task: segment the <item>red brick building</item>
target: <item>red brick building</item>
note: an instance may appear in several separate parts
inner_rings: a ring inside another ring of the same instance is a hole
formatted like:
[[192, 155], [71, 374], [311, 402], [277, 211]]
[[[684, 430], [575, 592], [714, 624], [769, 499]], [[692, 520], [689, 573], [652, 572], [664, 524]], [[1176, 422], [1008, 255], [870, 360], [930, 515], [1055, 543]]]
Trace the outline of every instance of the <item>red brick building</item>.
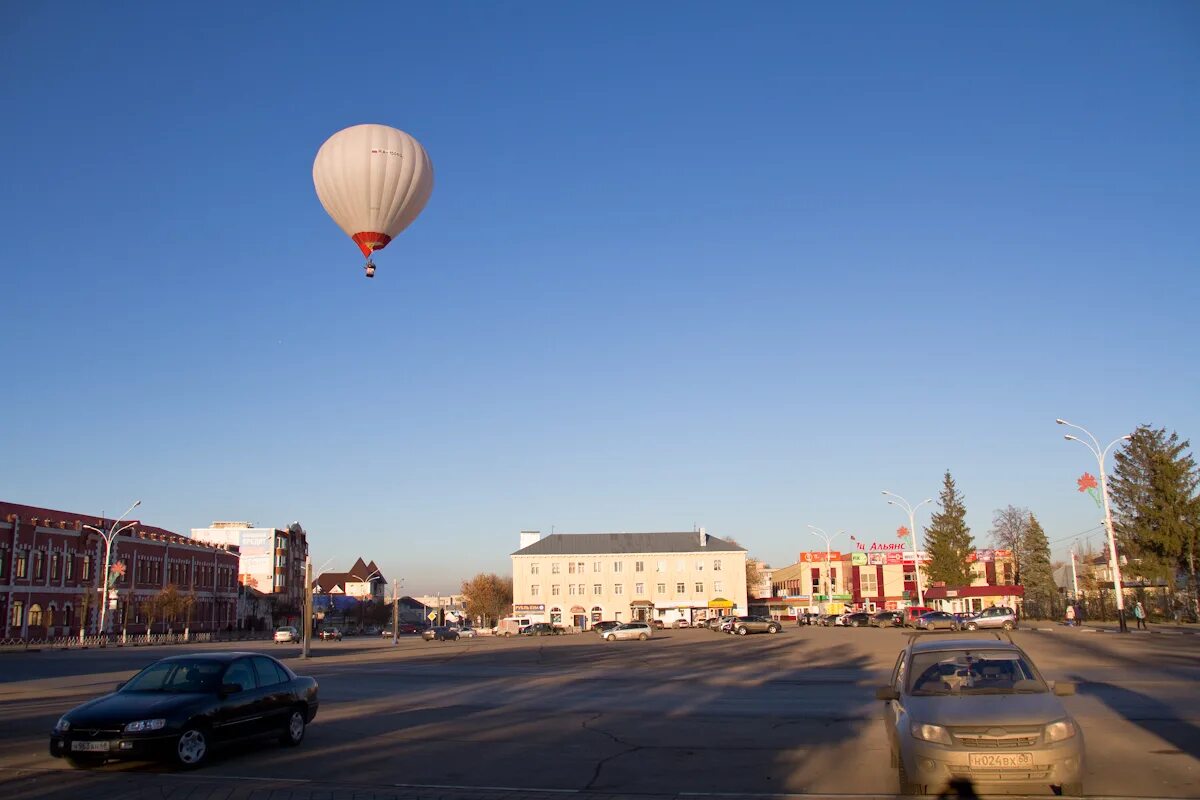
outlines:
[[[61, 636], [98, 633], [98, 608], [105, 550], [104, 538], [84, 528], [85, 524], [107, 532], [115, 520], [0, 501], [0, 638], [40, 639]], [[137, 522], [114, 539], [110, 565], [124, 565], [110, 595], [106, 626], [113, 633], [144, 634], [148, 625], [141, 606], [170, 585], [191, 601], [190, 620], [176, 619], [171, 627], [179, 632], [186, 622], [193, 633], [237, 628], [237, 582], [239, 555], [237, 547], [206, 544], [163, 529]], [[156, 618], [153, 633], [165, 631], [171, 623]]]

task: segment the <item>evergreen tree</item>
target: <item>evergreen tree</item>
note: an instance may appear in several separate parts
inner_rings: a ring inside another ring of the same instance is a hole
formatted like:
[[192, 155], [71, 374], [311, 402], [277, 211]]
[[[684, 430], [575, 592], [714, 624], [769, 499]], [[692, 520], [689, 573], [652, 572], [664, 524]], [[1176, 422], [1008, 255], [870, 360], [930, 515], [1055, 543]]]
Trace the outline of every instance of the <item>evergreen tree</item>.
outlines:
[[1057, 591], [1057, 587], [1054, 581], [1049, 542], [1042, 527], [1034, 515], [1030, 514], [1023, 542], [1024, 563], [1022, 569], [1026, 606], [1030, 615], [1045, 617], [1050, 614]]
[[1195, 460], [1189, 452], [1190, 441], [1179, 439], [1177, 433], [1142, 425], [1133, 434], [1122, 450], [1115, 455], [1115, 470], [1108, 483], [1114, 518], [1114, 530], [1122, 554], [1136, 561], [1136, 570], [1144, 577], [1166, 578], [1174, 589], [1176, 572], [1182, 568], [1189, 576], [1193, 613], [1196, 606], [1197, 573], [1200, 545], [1197, 539], [1200, 528], [1200, 497], [1197, 493], [1200, 477]]
[[925, 528], [925, 546], [931, 560], [925, 571], [930, 582], [944, 582], [948, 586], [965, 586], [971, 583], [973, 575], [967, 559], [973, 549], [973, 541], [968, 527], [965, 522], [965, 507], [962, 496], [957, 490], [951, 474], [947, 469], [944, 478], [944, 484], [939, 496], [940, 511], [932, 515], [930, 525]]

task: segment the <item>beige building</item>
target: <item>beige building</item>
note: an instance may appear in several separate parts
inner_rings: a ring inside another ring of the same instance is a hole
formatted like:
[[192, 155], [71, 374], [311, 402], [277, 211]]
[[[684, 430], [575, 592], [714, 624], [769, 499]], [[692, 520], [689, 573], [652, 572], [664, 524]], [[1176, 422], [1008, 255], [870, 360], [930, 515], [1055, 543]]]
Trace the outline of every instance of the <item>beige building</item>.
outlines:
[[521, 532], [521, 549], [512, 554], [513, 571], [514, 615], [532, 620], [585, 629], [599, 621], [661, 620], [668, 626], [681, 619], [691, 623], [719, 614], [747, 614], [746, 551], [741, 547], [700, 530], [692, 532], [556, 534], [542, 538], [538, 532]]

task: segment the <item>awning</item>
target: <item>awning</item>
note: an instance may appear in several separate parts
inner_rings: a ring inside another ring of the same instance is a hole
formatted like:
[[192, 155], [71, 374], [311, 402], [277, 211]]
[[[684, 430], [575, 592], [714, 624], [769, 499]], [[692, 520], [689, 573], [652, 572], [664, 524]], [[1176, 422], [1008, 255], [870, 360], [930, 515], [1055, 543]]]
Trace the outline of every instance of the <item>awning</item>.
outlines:
[[651, 601], [647, 600], [635, 600], [630, 603], [631, 607], [635, 608], [639, 607], [654, 608], [655, 604]]
[[571, 608], [571, 614], [583, 614], [588, 612], [583, 607], [575, 606]]
[[733, 602], [723, 598], [715, 598], [709, 601], [707, 607], [709, 608], [732, 609], [735, 605]]

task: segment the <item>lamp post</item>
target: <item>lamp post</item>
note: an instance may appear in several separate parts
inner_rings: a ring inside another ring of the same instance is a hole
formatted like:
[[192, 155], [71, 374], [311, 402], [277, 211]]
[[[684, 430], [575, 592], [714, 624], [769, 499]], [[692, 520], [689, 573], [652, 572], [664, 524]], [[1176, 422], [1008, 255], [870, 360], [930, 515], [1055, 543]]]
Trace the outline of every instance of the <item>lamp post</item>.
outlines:
[[399, 591], [403, 584], [403, 578], [393, 581], [392, 616], [392, 645], [398, 644], [398, 607]]
[[882, 494], [895, 499], [886, 500], [888, 504], [893, 505], [906, 511], [909, 518], [909, 536], [911, 537], [914, 556], [914, 565], [917, 593], [917, 607], [923, 607], [923, 590], [921, 576], [921, 564], [915, 536], [915, 513], [922, 505], [932, 502], [932, 497], [922, 501], [914, 507], [906, 499], [899, 495], [883, 489]]
[[[311, 640], [314, 614], [313, 591], [313, 569], [310, 556], [306, 554], [305, 559], [305, 574], [306, 582], [304, 598], [304, 607], [302, 611], [303, 626], [302, 645], [300, 657], [306, 659], [310, 657]], [[322, 575], [324, 570], [335, 559], [330, 557], [316, 572]]]
[[1100, 476], [1100, 486], [1105, 516], [1105, 524], [1108, 536], [1109, 553], [1112, 570], [1119, 625], [1119, 630], [1124, 633], [1128, 632], [1124, 608], [1123, 589], [1119, 563], [1116, 549], [1109, 497], [1106, 480], [1105, 461], [1109, 450], [1118, 443], [1131, 440], [1132, 436], [1126, 435], [1114, 440], [1102, 450], [1098, 441], [1091, 432], [1084, 428], [1059, 418], [1055, 422], [1083, 432], [1091, 439], [1091, 444], [1071, 434], [1063, 435], [1066, 440], [1079, 442], [1089, 449], [1097, 459]]
[[135, 525], [137, 521], [132, 521], [122, 526], [118, 527], [122, 519], [134, 509], [140, 505], [142, 501], [138, 499], [124, 513], [114, 521], [107, 532], [101, 530], [89, 525], [81, 526], [98, 534], [105, 540], [105, 554], [103, 568], [101, 574], [101, 598], [98, 633], [103, 636], [106, 632], [105, 621], [108, 598], [108, 574], [113, 540], [123, 531]]
[[822, 529], [816, 526], [809, 524], [812, 534], [825, 541], [826, 545], [826, 552], [825, 593], [828, 602], [832, 603], [831, 566], [831, 542], [837, 536], [842, 534], [845, 530], [840, 530], [831, 536]]

